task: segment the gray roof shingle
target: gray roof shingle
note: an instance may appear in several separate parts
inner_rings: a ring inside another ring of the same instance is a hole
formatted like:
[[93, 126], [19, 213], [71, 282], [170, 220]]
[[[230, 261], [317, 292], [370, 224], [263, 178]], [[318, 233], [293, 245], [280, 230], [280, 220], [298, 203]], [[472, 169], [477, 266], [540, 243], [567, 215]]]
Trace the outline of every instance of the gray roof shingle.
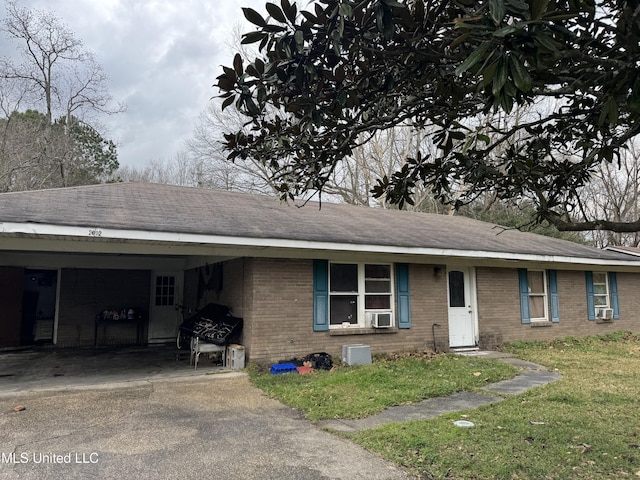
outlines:
[[458, 216], [449, 216], [326, 203], [310, 202], [303, 206], [283, 204], [276, 198], [215, 190], [142, 183], [116, 183], [110, 184], [0, 194], [0, 224], [10, 222], [162, 232], [199, 234], [204, 235], [389, 246], [573, 257], [608, 260], [630, 259], [628, 255], [594, 248], [540, 235], [505, 229], [492, 224]]

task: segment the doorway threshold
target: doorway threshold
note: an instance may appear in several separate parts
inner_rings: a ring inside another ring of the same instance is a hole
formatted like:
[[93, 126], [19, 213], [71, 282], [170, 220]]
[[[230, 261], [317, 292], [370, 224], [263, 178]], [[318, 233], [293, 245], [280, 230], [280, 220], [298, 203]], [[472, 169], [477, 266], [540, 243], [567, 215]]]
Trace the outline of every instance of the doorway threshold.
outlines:
[[469, 346], [465, 347], [450, 347], [450, 351], [454, 353], [472, 352], [476, 352], [480, 350], [481, 349], [477, 346]]

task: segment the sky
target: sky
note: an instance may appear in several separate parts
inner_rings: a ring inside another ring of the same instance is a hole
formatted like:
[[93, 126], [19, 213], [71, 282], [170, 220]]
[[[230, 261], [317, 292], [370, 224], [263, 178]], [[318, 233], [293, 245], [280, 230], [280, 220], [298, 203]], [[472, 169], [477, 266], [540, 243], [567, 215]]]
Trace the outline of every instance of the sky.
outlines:
[[[198, 116], [211, 102], [211, 98], [218, 94], [218, 89], [212, 86], [222, 70], [221, 65], [231, 66], [234, 53], [232, 46], [233, 31], [248, 32], [252, 26], [244, 18], [241, 7], [250, 7], [265, 15], [265, 0], [18, 0], [18, 6], [52, 12], [63, 21], [88, 50], [92, 51], [110, 79], [109, 91], [115, 100], [124, 104], [126, 112], [100, 119], [106, 130], [105, 136], [115, 141], [118, 148], [118, 158], [121, 166], [142, 168], [152, 160], [163, 161], [174, 157], [177, 152], [184, 149], [184, 142], [191, 137]], [[1, 36], [0, 41], [0, 54], [5, 55], [15, 50], [18, 45]], [[0, 17], [5, 18], [5, 8], [0, 8]]]

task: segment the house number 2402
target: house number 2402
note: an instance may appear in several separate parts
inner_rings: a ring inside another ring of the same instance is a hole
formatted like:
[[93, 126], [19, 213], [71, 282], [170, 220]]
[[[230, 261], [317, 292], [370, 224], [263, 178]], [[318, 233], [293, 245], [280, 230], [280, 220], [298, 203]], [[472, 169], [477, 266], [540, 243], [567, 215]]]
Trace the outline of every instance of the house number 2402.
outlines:
[[98, 229], [90, 229], [89, 232], [89, 236], [97, 237], [101, 237], [102, 235], [102, 231]]

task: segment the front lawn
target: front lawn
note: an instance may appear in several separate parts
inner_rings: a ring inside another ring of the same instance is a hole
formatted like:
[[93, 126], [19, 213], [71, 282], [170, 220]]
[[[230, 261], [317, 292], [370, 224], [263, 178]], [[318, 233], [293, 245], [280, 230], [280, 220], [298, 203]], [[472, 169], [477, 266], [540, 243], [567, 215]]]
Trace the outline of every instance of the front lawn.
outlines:
[[[550, 343], [520, 343], [512, 345], [509, 350], [519, 357], [560, 371], [563, 378], [559, 381], [475, 410], [448, 415], [427, 421], [392, 424], [351, 435], [354, 441], [380, 454], [425, 479], [614, 479], [640, 477], [640, 413], [638, 408], [640, 396], [640, 337], [625, 332], [604, 337], [591, 337], [579, 340], [571, 338]], [[475, 428], [457, 428], [452, 423], [462, 417], [475, 423]]]
[[336, 418], [361, 418], [381, 411], [390, 406], [416, 402], [426, 398], [449, 395], [459, 391], [477, 389], [488, 384], [515, 376], [518, 370], [497, 360], [475, 357], [466, 357], [454, 355], [415, 355], [379, 357], [370, 365], [356, 365], [348, 367], [338, 367], [331, 371], [318, 370], [310, 374], [285, 374], [275, 375], [252, 368], [250, 372], [253, 383], [269, 395], [290, 406], [304, 411], [306, 416], [313, 421]]

